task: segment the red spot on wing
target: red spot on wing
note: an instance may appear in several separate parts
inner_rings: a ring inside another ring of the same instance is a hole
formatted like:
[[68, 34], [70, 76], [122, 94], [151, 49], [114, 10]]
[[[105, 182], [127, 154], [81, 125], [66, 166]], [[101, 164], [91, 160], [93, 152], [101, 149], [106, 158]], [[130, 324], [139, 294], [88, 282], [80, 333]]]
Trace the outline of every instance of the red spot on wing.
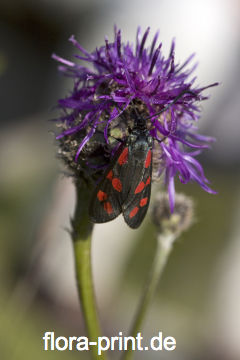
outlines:
[[114, 171], [110, 170], [106, 177], [110, 180], [114, 179], [113, 178], [113, 172]]
[[149, 176], [146, 182], [146, 186], [150, 184], [151, 180], [151, 177]]
[[151, 150], [149, 150], [145, 161], [145, 168], [148, 168], [149, 167], [151, 163], [151, 159], [152, 155]]
[[105, 201], [106, 201], [107, 197], [107, 194], [104, 192], [100, 190], [99, 190], [97, 194], [97, 196], [100, 202]]
[[136, 207], [130, 212], [129, 217], [131, 218], [135, 216], [139, 210], [139, 209], [140, 208]]
[[140, 208], [141, 207], [145, 206], [148, 202], [148, 197], [144, 197], [146, 198], [141, 199], [139, 206], [140, 204]]
[[118, 162], [121, 166], [127, 162], [128, 158], [128, 149], [129, 148], [125, 147], [118, 159]]
[[113, 210], [112, 206], [110, 202], [105, 202], [104, 205], [104, 210], [110, 215], [113, 211]]
[[144, 189], [145, 185], [143, 181], [139, 183], [139, 184], [135, 190], [135, 194], [139, 193]]
[[121, 179], [115, 178], [112, 180], [112, 185], [115, 190], [119, 192], [123, 191], [122, 190], [122, 184], [120, 180]]

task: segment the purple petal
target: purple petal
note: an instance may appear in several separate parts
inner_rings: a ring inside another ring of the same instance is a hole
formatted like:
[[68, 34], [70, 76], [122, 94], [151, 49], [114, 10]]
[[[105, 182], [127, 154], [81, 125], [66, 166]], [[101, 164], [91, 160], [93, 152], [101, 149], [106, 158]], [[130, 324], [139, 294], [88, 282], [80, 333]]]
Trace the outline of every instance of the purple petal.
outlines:
[[150, 67], [148, 75], [150, 76], [152, 73], [152, 71], [155, 65], [160, 52], [161, 46], [162, 48], [162, 44], [161, 42], [159, 46], [156, 50], [153, 57]]
[[191, 143], [184, 139], [177, 136], [171, 134], [171, 137], [177, 141], [178, 141], [190, 147], [195, 148], [203, 149], [205, 148], [209, 148], [209, 145], [205, 144], [195, 144]]
[[75, 38], [73, 34], [69, 39], [69, 41], [73, 43], [74, 47], [75, 46], [83, 53], [89, 58], [93, 58], [93, 56], [82, 47]]
[[172, 214], [174, 212], [175, 202], [175, 192], [174, 175], [172, 173], [171, 168], [170, 171], [168, 183], [168, 190], [169, 198], [170, 210]]
[[142, 55], [142, 54], [146, 40], [149, 34], [150, 28], [151, 27], [148, 27], [144, 34], [144, 36], [143, 36], [139, 51], [139, 56], [141, 59]]
[[157, 41], [159, 34], [159, 29], [156, 33], [152, 42], [150, 53], [149, 55], [151, 59], [155, 46], [155, 45]]
[[75, 158], [75, 162], [77, 162], [77, 160], [79, 156], [79, 155], [83, 148], [89, 140], [93, 135], [96, 130], [96, 128], [94, 125], [93, 127], [90, 131], [84, 138], [80, 144], [80, 145], [77, 151]]
[[66, 65], [72, 67], [76, 66], [75, 65], [74, 63], [63, 58], [58, 56], [57, 55], [53, 53], [52, 56], [53, 59]]

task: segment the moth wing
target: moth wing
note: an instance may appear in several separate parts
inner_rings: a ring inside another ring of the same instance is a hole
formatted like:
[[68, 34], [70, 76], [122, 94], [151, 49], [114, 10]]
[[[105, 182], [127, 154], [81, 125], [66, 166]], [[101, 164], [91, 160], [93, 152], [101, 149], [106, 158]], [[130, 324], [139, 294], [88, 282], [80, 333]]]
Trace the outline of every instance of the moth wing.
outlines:
[[112, 220], [118, 216], [122, 211], [121, 205], [119, 199], [116, 195], [112, 186], [111, 182], [105, 177], [101, 182], [96, 188], [94, 192], [90, 203], [89, 212], [90, 220], [95, 223], [103, 223]]
[[138, 228], [141, 224], [147, 212], [150, 200], [151, 192], [151, 183], [150, 182], [139, 194], [135, 194], [132, 201], [127, 203], [126, 206], [123, 206], [123, 214], [125, 222], [132, 228], [134, 229]]
[[130, 164], [131, 169], [134, 169], [134, 173], [132, 175], [133, 180], [128, 195], [124, 201], [122, 206], [124, 219], [127, 224], [132, 228], [138, 228], [141, 224], [145, 216], [148, 209], [149, 204], [151, 195], [151, 184], [152, 168], [152, 164], [151, 160], [152, 154], [151, 150], [149, 150], [150, 154], [149, 158], [147, 154], [144, 162], [145, 165], [148, 157], [149, 159], [148, 167], [139, 166], [133, 156], [132, 158], [135, 164]]
[[92, 197], [90, 204], [89, 211], [89, 215], [92, 222], [98, 223], [102, 223], [110, 221], [117, 217], [122, 211], [122, 205], [129, 191], [130, 184], [126, 181], [126, 175], [129, 171], [128, 152], [128, 147], [124, 144], [122, 144], [114, 156], [112, 160], [110, 165], [105, 172], [103, 178], [94, 191]]

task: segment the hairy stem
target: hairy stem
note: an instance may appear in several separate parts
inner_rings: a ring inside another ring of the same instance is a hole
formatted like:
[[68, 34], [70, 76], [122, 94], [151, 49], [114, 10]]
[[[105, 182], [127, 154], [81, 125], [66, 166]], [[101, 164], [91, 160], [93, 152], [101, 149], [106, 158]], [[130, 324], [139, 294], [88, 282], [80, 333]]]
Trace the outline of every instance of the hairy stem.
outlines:
[[[138, 332], [142, 331], [141, 327], [145, 318], [147, 311], [149, 305], [153, 297], [162, 274], [172, 249], [172, 244], [175, 239], [174, 235], [170, 234], [165, 235], [159, 235], [157, 243], [157, 246], [152, 265], [149, 275], [148, 281], [146, 282], [144, 290], [137, 311], [130, 333], [130, 336], [136, 337]], [[131, 348], [128, 348], [123, 356], [123, 360], [129, 360], [133, 358], [133, 352]]]
[[[90, 195], [90, 190], [85, 184], [76, 184], [77, 195], [75, 212], [74, 217], [72, 220], [72, 236], [74, 248], [75, 261], [77, 280], [78, 291], [89, 339], [92, 342], [97, 342], [100, 335], [100, 327], [97, 313], [92, 275], [91, 256], [91, 236], [93, 227], [89, 220], [88, 213], [88, 206]], [[104, 354], [98, 356], [97, 346], [91, 346], [92, 359], [106, 359]]]

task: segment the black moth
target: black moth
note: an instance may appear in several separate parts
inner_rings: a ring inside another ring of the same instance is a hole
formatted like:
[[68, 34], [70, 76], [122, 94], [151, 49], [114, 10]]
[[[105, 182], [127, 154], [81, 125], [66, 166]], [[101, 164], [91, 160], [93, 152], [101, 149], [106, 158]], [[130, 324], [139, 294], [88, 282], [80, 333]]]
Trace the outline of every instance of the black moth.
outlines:
[[138, 116], [135, 120], [135, 125], [126, 142], [122, 143], [116, 153], [109, 166], [105, 172], [102, 180], [95, 189], [90, 206], [90, 218], [93, 222], [100, 223], [106, 222], [115, 218], [122, 212], [126, 222], [131, 228], [135, 228], [139, 227], [144, 218], [148, 208], [150, 198], [151, 190], [152, 160], [152, 138], [146, 126], [145, 120]]
[[[122, 213], [125, 221], [131, 228], [135, 229], [140, 226], [147, 212], [150, 200], [151, 192], [152, 162], [152, 153], [153, 139], [149, 131], [146, 126], [146, 122], [150, 117], [144, 119], [136, 112], [133, 129], [131, 131], [129, 136], [126, 141], [122, 143], [113, 158], [110, 164], [104, 173], [103, 178], [94, 190], [90, 204], [89, 212], [90, 220], [95, 223], [104, 223], [112, 220]], [[193, 93], [188, 90], [184, 90], [169, 104], [153, 116], [158, 115], [167, 110], [172, 105], [178, 101], [185, 93]]]

